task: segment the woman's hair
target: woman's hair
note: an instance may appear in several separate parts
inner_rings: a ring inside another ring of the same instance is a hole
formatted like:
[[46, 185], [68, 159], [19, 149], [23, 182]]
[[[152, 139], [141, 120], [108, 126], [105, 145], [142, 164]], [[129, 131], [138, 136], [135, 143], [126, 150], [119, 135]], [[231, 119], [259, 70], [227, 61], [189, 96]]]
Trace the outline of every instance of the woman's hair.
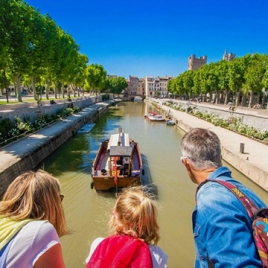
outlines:
[[182, 156], [188, 158], [192, 164], [194, 169], [198, 170], [202, 170], [210, 168], [217, 168], [222, 166], [221, 153], [221, 146], [220, 141], [217, 135], [213, 132], [207, 129], [199, 128], [195, 128], [190, 131], [182, 138], [181, 145]]
[[143, 240], [148, 244], [156, 244], [159, 240], [159, 227], [157, 223], [157, 209], [156, 204], [152, 197], [146, 192], [146, 188], [142, 186], [134, 186], [136, 187], [131, 187], [124, 190], [122, 192], [117, 199], [113, 212], [113, 214], [109, 222], [110, 234], [128, 235], [137, 237]]
[[17, 177], [8, 187], [0, 203], [0, 215], [8, 217], [13, 220], [35, 219], [40, 220], [48, 220], [55, 228], [59, 236], [61, 236], [68, 233], [65, 217], [60, 195], [60, 184], [58, 180], [43, 170], [38, 170], [37, 172], [29, 171]]

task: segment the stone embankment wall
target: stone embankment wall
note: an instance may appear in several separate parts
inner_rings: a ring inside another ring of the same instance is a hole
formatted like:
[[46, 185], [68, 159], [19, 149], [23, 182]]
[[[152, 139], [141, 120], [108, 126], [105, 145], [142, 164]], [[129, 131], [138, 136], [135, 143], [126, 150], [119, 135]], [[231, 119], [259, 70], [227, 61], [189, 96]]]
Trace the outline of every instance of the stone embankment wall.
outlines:
[[80, 107], [89, 106], [88, 108], [84, 108], [82, 111], [48, 127], [31, 135], [2, 148], [0, 152], [0, 157], [2, 160], [0, 164], [0, 198], [10, 183], [20, 174], [24, 172], [35, 168], [58, 148], [75, 134], [79, 128], [81, 128], [86, 122], [93, 122], [97, 119], [99, 115], [106, 111], [110, 104], [101, 102], [93, 105], [90, 105], [87, 100], [83, 100]]
[[[203, 106], [202, 104], [194, 103], [189, 104], [188, 102], [183, 102], [177, 101], [177, 103], [183, 107], [185, 109], [189, 107], [200, 110], [204, 113], [211, 114], [215, 114], [219, 116], [219, 117], [223, 119], [236, 118], [240, 119], [243, 124], [254, 127], [257, 131], [267, 130], [268, 122], [268, 111], [263, 109], [259, 110], [252, 110], [250, 114], [247, 113], [247, 108], [239, 107], [236, 108], [235, 111], [229, 110], [229, 106], [224, 108], [220, 107], [217, 108], [217, 106], [213, 107], [212, 105], [208, 106]], [[252, 111], [254, 111], [254, 115], [253, 113]]]
[[8, 105], [1, 105], [0, 108], [0, 119], [7, 118], [14, 120], [15, 117], [18, 117], [22, 119], [26, 118], [30, 118], [31, 121], [34, 121], [35, 119], [36, 118], [46, 114], [51, 114], [55, 113], [61, 109], [69, 106], [70, 105], [78, 106], [82, 109], [102, 100], [101, 96], [93, 96], [95, 97], [91, 97], [76, 99], [70, 102], [66, 101], [57, 101], [56, 99], [56, 104], [52, 104], [51, 105], [49, 101], [43, 101], [41, 106], [38, 107], [36, 102], [25, 103]]

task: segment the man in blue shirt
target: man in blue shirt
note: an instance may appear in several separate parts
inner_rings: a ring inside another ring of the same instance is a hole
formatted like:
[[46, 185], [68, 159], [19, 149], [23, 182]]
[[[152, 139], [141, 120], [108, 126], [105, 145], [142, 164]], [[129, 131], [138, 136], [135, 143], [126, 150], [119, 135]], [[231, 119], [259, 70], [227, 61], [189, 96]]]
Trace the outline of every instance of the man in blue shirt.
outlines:
[[221, 155], [221, 145], [218, 136], [213, 132], [209, 130], [200, 128], [194, 128], [184, 136], [181, 142], [181, 147], [182, 155], [181, 160], [185, 167], [191, 180], [195, 183], [199, 185], [196, 197], [196, 206], [192, 215], [192, 220], [196, 254], [195, 267], [262, 267], [252, 234], [252, 222], [240, 200], [229, 190], [219, 183], [210, 181], [202, 185], [202, 183], [208, 179], [228, 181], [237, 187], [253, 201], [258, 208], [267, 207], [264, 203], [258, 196], [245, 186], [231, 178], [231, 171], [226, 167], [222, 166]]

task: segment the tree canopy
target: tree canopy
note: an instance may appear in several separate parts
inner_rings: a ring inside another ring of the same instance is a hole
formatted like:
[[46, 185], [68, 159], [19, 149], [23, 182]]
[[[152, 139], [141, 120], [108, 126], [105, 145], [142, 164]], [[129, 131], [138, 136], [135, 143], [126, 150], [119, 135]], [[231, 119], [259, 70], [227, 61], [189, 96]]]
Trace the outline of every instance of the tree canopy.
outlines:
[[18, 101], [22, 101], [20, 91], [21, 87], [21, 83], [30, 85], [34, 93], [34, 96], [37, 100], [36, 87], [42, 85], [46, 87], [46, 96], [48, 99], [48, 92], [51, 86], [54, 86], [55, 99], [59, 92], [64, 93], [63, 87], [66, 83], [69, 85], [78, 85], [80, 86], [85, 84], [85, 74], [88, 60], [86, 55], [80, 54], [78, 45], [72, 37], [72, 36], [62, 30], [49, 15], [43, 15], [36, 9], [32, 7], [22, 0], [0, 0], [0, 34], [1, 38], [0, 45], [0, 88], [7, 88], [7, 80], [14, 84]]
[[122, 93], [122, 90], [126, 89], [128, 85], [124, 77], [112, 77], [108, 79], [109, 83], [110, 92], [114, 94], [118, 94]]
[[260, 54], [256, 53], [251, 55], [248, 54], [240, 58], [236, 58], [229, 62], [222, 60], [221, 61], [204, 65], [199, 69], [195, 71], [190, 70], [183, 73], [168, 82], [168, 90], [175, 95], [187, 98], [200, 98], [200, 95], [205, 101], [207, 98], [215, 103], [220, 102], [227, 104], [231, 101], [235, 101], [237, 105], [246, 105], [246, 101], [249, 108], [254, 104], [253, 99], [254, 95], [257, 95], [257, 103], [261, 100], [263, 107], [266, 103], [266, 90], [268, 86], [268, 56], [265, 54]]

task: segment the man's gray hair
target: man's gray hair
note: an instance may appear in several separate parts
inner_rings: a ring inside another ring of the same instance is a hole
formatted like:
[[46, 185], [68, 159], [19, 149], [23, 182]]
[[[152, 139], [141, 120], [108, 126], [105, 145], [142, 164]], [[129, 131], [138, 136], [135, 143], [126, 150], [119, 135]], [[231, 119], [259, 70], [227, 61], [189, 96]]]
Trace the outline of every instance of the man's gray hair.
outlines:
[[181, 142], [181, 146], [182, 156], [189, 159], [194, 169], [199, 170], [204, 170], [210, 168], [217, 168], [222, 166], [221, 153], [221, 146], [220, 141], [217, 135], [213, 132], [207, 129], [199, 128], [195, 128], [186, 133]]

